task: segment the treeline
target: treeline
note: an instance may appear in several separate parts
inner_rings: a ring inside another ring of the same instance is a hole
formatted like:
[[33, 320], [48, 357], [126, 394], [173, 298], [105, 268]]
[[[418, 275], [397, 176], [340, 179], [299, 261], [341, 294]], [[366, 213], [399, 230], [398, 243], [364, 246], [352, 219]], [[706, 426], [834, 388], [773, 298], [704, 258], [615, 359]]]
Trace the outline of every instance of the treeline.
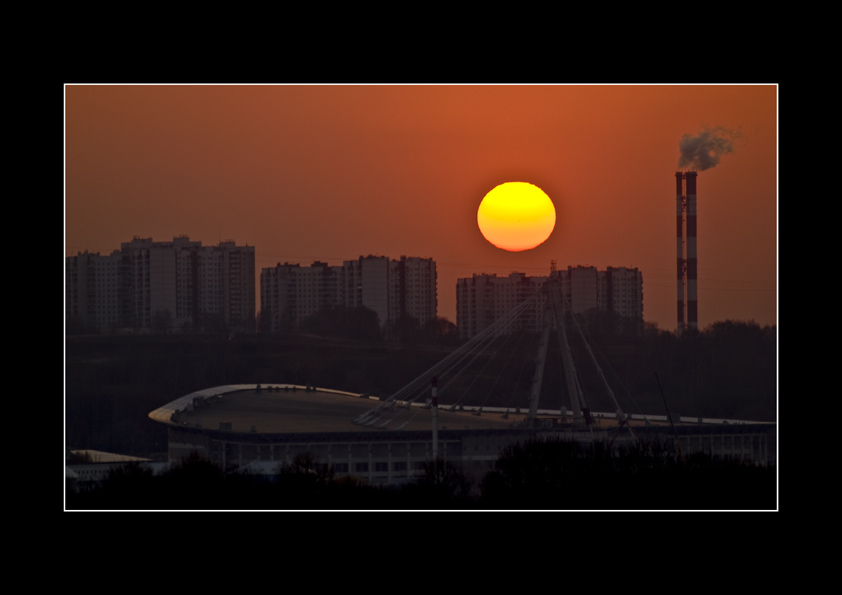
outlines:
[[537, 441], [505, 448], [490, 472], [475, 482], [458, 465], [440, 460], [428, 463], [423, 473], [410, 483], [395, 487], [372, 486], [348, 476], [336, 476], [332, 469], [304, 454], [272, 476], [225, 474], [209, 461], [193, 456], [158, 476], [141, 465], [133, 464], [114, 470], [101, 486], [82, 492], [67, 486], [66, 509], [129, 510], [373, 510], [491, 509], [496, 510], [771, 510], [777, 509], [776, 469], [698, 455], [681, 458], [670, 447], [654, 444], [626, 448], [612, 453], [600, 445], [583, 446], [564, 441]]
[[360, 306], [351, 308], [343, 306], [324, 307], [303, 321], [298, 330], [303, 333], [316, 334], [320, 336], [363, 341], [381, 341], [386, 340], [403, 344], [438, 345], [455, 346], [458, 342], [456, 325], [445, 318], [437, 317], [422, 324], [418, 319], [408, 315], [401, 316], [390, 322], [383, 328], [376, 312], [368, 308]]
[[672, 413], [685, 416], [761, 421], [777, 421], [777, 329], [773, 326], [762, 327], [754, 322], [725, 321], [715, 323], [703, 330], [686, 332], [681, 336], [651, 328], [645, 328], [638, 338], [626, 336], [614, 338], [610, 335], [594, 336], [595, 343], [602, 348], [610, 365], [611, 373], [623, 389], [616, 391], [637, 403], [641, 410], [648, 412], [663, 410], [665, 399]]

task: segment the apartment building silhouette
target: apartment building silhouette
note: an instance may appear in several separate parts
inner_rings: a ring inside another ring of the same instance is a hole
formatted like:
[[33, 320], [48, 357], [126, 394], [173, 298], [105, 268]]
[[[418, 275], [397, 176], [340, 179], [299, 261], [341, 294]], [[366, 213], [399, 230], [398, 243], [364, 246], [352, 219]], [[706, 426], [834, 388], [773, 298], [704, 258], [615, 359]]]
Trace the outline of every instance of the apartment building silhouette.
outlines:
[[[578, 266], [551, 272], [561, 283], [562, 295], [573, 312], [579, 314], [592, 310], [611, 313], [643, 322], [643, 306], [642, 273], [635, 268], [613, 267], [600, 271], [593, 267]], [[550, 276], [531, 277], [519, 272], [514, 272], [506, 277], [499, 277], [495, 274], [475, 274], [470, 278], [457, 279], [457, 329], [460, 337], [465, 338], [473, 337], [535, 294], [540, 293]], [[540, 332], [543, 324], [544, 300], [539, 300], [527, 308], [504, 329], [499, 332], [506, 333], [517, 331]]]
[[253, 331], [255, 318], [255, 250], [253, 246], [237, 246], [234, 241], [225, 241], [215, 246], [204, 246], [181, 235], [170, 242], [156, 242], [149, 238], [136, 237], [108, 255], [86, 252], [65, 258], [65, 311], [67, 323], [87, 331], [102, 332], [119, 329], [169, 331], [219, 331], [224, 330]]
[[260, 278], [261, 314], [263, 329], [273, 332], [296, 329], [306, 319], [324, 308], [339, 306], [351, 308], [363, 306], [377, 313], [382, 330], [388, 329], [389, 325], [403, 317], [412, 317], [421, 325], [437, 317], [437, 277], [435, 260], [428, 258], [402, 256], [392, 261], [388, 257], [368, 255], [334, 266], [318, 261], [309, 266], [286, 263], [262, 269]]

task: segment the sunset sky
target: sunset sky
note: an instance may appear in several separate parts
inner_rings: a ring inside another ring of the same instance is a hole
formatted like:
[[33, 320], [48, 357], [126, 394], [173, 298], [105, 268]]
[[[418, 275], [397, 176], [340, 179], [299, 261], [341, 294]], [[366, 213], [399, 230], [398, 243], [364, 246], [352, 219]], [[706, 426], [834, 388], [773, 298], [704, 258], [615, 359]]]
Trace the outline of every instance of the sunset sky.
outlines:
[[[668, 331], [676, 328], [675, 172], [679, 167], [679, 142], [708, 130], [728, 131], [733, 150], [698, 175], [698, 303], [700, 328], [727, 319], [777, 324], [777, 85], [541, 85], [467, 86], [413, 85], [69, 85], [65, 87], [65, 254], [89, 251], [108, 254], [136, 235], [166, 242], [181, 234], [210, 246], [226, 239], [255, 246], [257, 271], [280, 262], [309, 264], [318, 259], [334, 265], [364, 255], [432, 257], [438, 268], [439, 315], [456, 322], [456, 279], [478, 273], [547, 275], [553, 259], [558, 266], [637, 267], [644, 275], [644, 319]], [[553, 235], [536, 249], [508, 253], [487, 243], [477, 227], [476, 211], [486, 192], [506, 181], [524, 181], [541, 187], [553, 200], [558, 218]]]

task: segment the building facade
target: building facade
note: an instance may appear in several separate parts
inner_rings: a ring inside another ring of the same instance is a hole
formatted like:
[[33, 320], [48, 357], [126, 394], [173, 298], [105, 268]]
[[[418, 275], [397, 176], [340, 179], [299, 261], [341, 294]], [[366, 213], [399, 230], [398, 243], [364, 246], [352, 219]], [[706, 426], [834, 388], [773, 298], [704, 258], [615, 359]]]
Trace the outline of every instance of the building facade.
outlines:
[[303, 267], [299, 264], [279, 263], [274, 267], [262, 269], [260, 279], [261, 311], [261, 330], [274, 332], [294, 330], [306, 319], [323, 308], [344, 305], [346, 292], [344, 271], [342, 266], [330, 266], [317, 260], [311, 267]]
[[120, 251], [115, 251], [109, 255], [85, 252], [65, 259], [65, 309], [66, 317], [81, 327], [98, 331], [118, 327], [126, 314], [125, 296], [126, 292], [123, 259]]
[[[551, 272], [552, 276], [559, 279], [563, 298], [574, 314], [580, 314], [593, 310], [612, 313], [637, 320], [643, 321], [643, 306], [642, 273], [635, 268], [613, 267], [600, 271], [593, 267], [578, 266]], [[515, 272], [506, 277], [498, 277], [494, 274], [481, 274], [457, 280], [457, 330], [461, 338], [471, 338], [536, 294], [541, 295], [544, 285], [552, 277], [529, 277], [522, 273]], [[516, 331], [539, 332], [543, 326], [545, 301], [542, 297], [517, 316], [501, 333], [510, 333]]]
[[[495, 275], [481, 274], [457, 280], [457, 330], [461, 338], [470, 338], [490, 326], [497, 320], [540, 291], [546, 278], [538, 277], [529, 277], [522, 273], [515, 272], [506, 277], [499, 277]], [[541, 302], [529, 307], [500, 332], [506, 334], [519, 330], [530, 332], [540, 331], [543, 319], [543, 307]]]
[[408, 316], [418, 320], [420, 324], [433, 320], [437, 317], [437, 275], [435, 262], [431, 259], [401, 256], [400, 260], [394, 260], [390, 262], [390, 271], [389, 310], [391, 318], [399, 318]]
[[121, 249], [108, 256], [84, 253], [65, 258], [66, 317], [92, 331], [105, 332], [115, 329], [196, 331], [227, 330], [253, 331], [255, 315], [255, 273], [254, 246], [238, 246], [232, 241], [221, 242], [218, 246], [202, 246], [200, 242], [181, 236], [170, 242], [155, 242], [150, 238], [138, 238], [121, 244]]
[[342, 265], [330, 266], [317, 260], [310, 267], [287, 263], [261, 269], [260, 285], [262, 329], [272, 332], [294, 330], [306, 319], [323, 308], [341, 306], [349, 308], [364, 307], [376, 312], [382, 330], [388, 330], [393, 322], [405, 316], [410, 316], [422, 324], [437, 317], [437, 282], [436, 265], [433, 259], [401, 256], [397, 261], [383, 256], [361, 256], [355, 260], [344, 261]]

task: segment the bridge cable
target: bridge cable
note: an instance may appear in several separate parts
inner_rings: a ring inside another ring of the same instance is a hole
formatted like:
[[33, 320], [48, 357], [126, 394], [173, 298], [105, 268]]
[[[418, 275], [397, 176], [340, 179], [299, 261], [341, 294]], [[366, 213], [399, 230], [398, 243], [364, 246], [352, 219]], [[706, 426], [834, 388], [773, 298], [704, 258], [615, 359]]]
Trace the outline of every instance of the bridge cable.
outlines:
[[[487, 349], [502, 328], [509, 323], [529, 306], [536, 301], [537, 296], [532, 296], [517, 306], [505, 315], [484, 329], [442, 360], [420, 375], [405, 386], [370, 410], [358, 416], [352, 421], [356, 424], [367, 426], [373, 425], [382, 417], [390, 413], [399, 405], [404, 408], [426, 394], [429, 387], [429, 382], [432, 377], [451, 372], [473, 353], [474, 355], [468, 365]], [[457, 375], [464, 371], [466, 365], [457, 370]], [[440, 390], [439, 395], [450, 384], [452, 380]], [[400, 412], [399, 409], [390, 419], [395, 419]]]

